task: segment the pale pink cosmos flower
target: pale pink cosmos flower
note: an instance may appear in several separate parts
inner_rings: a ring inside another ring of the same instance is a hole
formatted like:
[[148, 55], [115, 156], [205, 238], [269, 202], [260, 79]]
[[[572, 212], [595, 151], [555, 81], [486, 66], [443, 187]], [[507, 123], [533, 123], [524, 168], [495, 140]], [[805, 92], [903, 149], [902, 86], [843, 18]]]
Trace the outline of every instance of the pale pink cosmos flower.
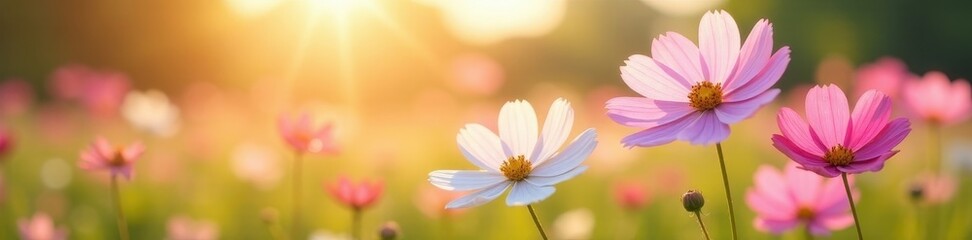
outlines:
[[60, 240], [67, 239], [67, 230], [60, 227], [56, 227], [54, 221], [47, 214], [38, 212], [34, 214], [31, 218], [18, 220], [18, 226], [20, 238], [26, 240]]
[[898, 151], [893, 149], [911, 132], [910, 123], [906, 118], [899, 118], [889, 121], [892, 107], [890, 98], [879, 91], [873, 90], [864, 93], [855, 105], [853, 112], [850, 112], [847, 99], [842, 90], [835, 85], [815, 86], [808, 93], [805, 101], [808, 124], [793, 110], [785, 107], [780, 110], [777, 119], [781, 134], [774, 134], [772, 138], [773, 146], [794, 161], [800, 164], [802, 168], [827, 177], [835, 177], [843, 173], [861, 173], [867, 171], [878, 171], [882, 169], [886, 160], [895, 155]]
[[661, 145], [677, 140], [683, 140], [695, 144], [712, 144], [722, 142], [730, 133], [729, 125], [749, 118], [762, 106], [772, 101], [779, 93], [779, 89], [770, 89], [779, 79], [789, 63], [790, 48], [784, 46], [771, 56], [773, 44], [771, 23], [765, 19], [758, 21], [744, 43], [740, 47], [740, 35], [735, 21], [726, 11], [707, 12], [702, 18], [699, 29], [699, 47], [678, 33], [670, 32], [653, 40], [651, 57], [638, 54], [631, 56], [621, 68], [621, 75], [626, 85], [644, 97], [619, 97], [607, 101], [608, 115], [616, 122], [628, 126], [646, 129], [621, 139], [624, 145], [647, 147]]
[[167, 224], [167, 240], [212, 240], [219, 239], [219, 230], [216, 224], [205, 220], [195, 220], [182, 216], [176, 216], [171, 218], [170, 218]]
[[334, 138], [333, 124], [327, 123], [320, 126], [315, 126], [308, 113], [302, 113], [296, 117], [284, 116], [280, 117], [278, 123], [278, 129], [281, 135], [288, 144], [296, 151], [300, 153], [319, 153], [332, 154], [338, 151]]
[[133, 163], [141, 156], [145, 149], [144, 145], [138, 142], [130, 144], [126, 146], [121, 145], [117, 146], [113, 146], [109, 141], [102, 137], [98, 137], [91, 146], [80, 154], [81, 160], [78, 165], [83, 169], [89, 171], [93, 171], [108, 170], [112, 176], [121, 175], [130, 181], [133, 171]]
[[355, 210], [362, 210], [376, 203], [382, 194], [383, 190], [383, 185], [381, 181], [363, 181], [359, 183], [353, 183], [346, 177], [340, 177], [337, 182], [326, 187], [330, 194], [340, 203]]
[[869, 90], [874, 89], [886, 94], [893, 99], [896, 99], [905, 80], [911, 78], [911, 73], [909, 73], [907, 67], [904, 62], [896, 58], [890, 57], [884, 57], [872, 63], [862, 66], [856, 71], [855, 92], [854, 96], [859, 97]]
[[618, 205], [624, 209], [630, 211], [636, 211], [641, 209], [648, 203], [649, 197], [647, 187], [640, 183], [636, 182], [621, 182], [614, 185], [614, 198]]
[[963, 79], [959, 79], [950, 83], [948, 78], [944, 73], [933, 71], [925, 74], [921, 79], [915, 78], [906, 82], [903, 91], [903, 99], [908, 110], [916, 117], [924, 121], [938, 124], [949, 125], [959, 123], [969, 118], [972, 107], [972, 97], [969, 82]]
[[[839, 230], [850, 226], [855, 222], [853, 218], [842, 181], [838, 179], [827, 179], [810, 172], [799, 169], [797, 165], [789, 162], [782, 172], [767, 165], [760, 166], [754, 176], [754, 187], [747, 190], [746, 202], [748, 206], [754, 210], [757, 215], [754, 221], [754, 227], [761, 231], [779, 234], [796, 227], [801, 223], [805, 224], [811, 234], [819, 236], [829, 235], [830, 231]], [[858, 199], [858, 191], [853, 185], [853, 177], [848, 178], [855, 199]]]
[[916, 183], [921, 189], [921, 201], [925, 203], [935, 205], [949, 202], [954, 196], [959, 184], [955, 177], [947, 174], [942, 175], [928, 174], [923, 174], [917, 178]]
[[0, 116], [9, 116], [18, 115], [23, 113], [30, 109], [34, 99], [34, 93], [30, 84], [21, 79], [5, 79], [0, 85]]
[[130, 88], [130, 82], [127, 76], [119, 72], [105, 71], [103, 72], [94, 70], [82, 65], [66, 65], [57, 69], [54, 73], [51, 80], [51, 90], [55, 96], [67, 100], [78, 100], [88, 111], [97, 116], [103, 116], [116, 113]]

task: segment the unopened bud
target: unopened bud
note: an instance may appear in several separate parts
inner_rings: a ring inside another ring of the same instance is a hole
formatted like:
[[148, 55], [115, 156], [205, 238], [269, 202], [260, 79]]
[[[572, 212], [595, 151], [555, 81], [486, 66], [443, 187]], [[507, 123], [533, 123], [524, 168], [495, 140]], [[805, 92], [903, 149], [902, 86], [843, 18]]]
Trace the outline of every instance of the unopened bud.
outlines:
[[382, 226], [379, 230], [379, 238], [383, 240], [392, 240], [397, 239], [400, 234], [401, 231], [399, 226], [396, 222], [392, 221], [389, 221], [382, 225]]
[[914, 183], [909, 187], [908, 192], [909, 196], [911, 200], [916, 202], [922, 200], [924, 196], [924, 187], [922, 184], [918, 183]]
[[682, 196], [681, 200], [686, 211], [691, 212], [699, 212], [704, 205], [704, 200], [703, 195], [699, 192], [694, 190], [690, 190]]

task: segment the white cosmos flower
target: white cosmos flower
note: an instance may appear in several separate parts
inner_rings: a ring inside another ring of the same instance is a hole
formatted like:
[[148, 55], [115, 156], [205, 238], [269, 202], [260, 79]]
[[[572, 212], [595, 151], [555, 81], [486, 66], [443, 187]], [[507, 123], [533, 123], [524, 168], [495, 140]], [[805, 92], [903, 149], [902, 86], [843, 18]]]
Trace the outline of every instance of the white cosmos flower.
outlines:
[[569, 179], [585, 171], [588, 167], [580, 165], [591, 153], [597, 144], [596, 132], [593, 128], [585, 130], [570, 145], [558, 152], [570, 133], [574, 118], [573, 110], [565, 99], [558, 99], [551, 105], [542, 130], [538, 135], [538, 121], [534, 109], [528, 102], [521, 100], [506, 103], [500, 111], [498, 121], [499, 137], [481, 124], [469, 124], [459, 131], [457, 139], [460, 149], [467, 160], [483, 170], [442, 170], [434, 171], [429, 174], [429, 181], [434, 185], [445, 190], [454, 191], [472, 191], [467, 195], [459, 198], [446, 205], [447, 209], [479, 206], [496, 198], [508, 188], [512, 188], [507, 198], [507, 205], [514, 206], [525, 205], [541, 201], [554, 193], [554, 185]]

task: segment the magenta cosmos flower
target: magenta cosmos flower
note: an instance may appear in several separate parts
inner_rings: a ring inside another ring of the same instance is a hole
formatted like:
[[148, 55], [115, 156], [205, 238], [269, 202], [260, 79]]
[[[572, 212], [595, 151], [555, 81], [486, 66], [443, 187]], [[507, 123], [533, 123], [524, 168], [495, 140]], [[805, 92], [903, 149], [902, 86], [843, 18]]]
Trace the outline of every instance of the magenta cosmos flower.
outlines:
[[382, 193], [383, 189], [383, 184], [379, 181], [372, 182], [364, 181], [355, 184], [345, 177], [341, 177], [336, 184], [331, 185], [327, 187], [331, 195], [341, 203], [355, 210], [360, 210], [368, 207], [374, 204], [378, 200]]
[[285, 141], [296, 151], [300, 153], [336, 153], [338, 149], [334, 141], [333, 132], [333, 124], [327, 123], [320, 126], [314, 126], [311, 119], [307, 113], [301, 113], [298, 117], [280, 116], [278, 123], [278, 128]]
[[616, 122], [628, 126], [646, 129], [623, 138], [622, 143], [626, 146], [650, 147], [668, 143], [677, 140], [684, 140], [694, 144], [711, 144], [723, 141], [730, 133], [729, 125], [750, 117], [762, 106], [772, 101], [781, 92], [777, 89], [770, 89], [779, 79], [788, 65], [790, 50], [784, 46], [771, 56], [773, 44], [771, 23], [765, 19], [758, 21], [740, 49], [740, 37], [736, 23], [730, 15], [724, 11], [706, 13], [701, 21], [699, 29], [699, 47], [678, 33], [670, 32], [652, 40], [651, 57], [638, 54], [631, 56], [621, 68], [621, 77], [627, 85], [644, 97], [619, 97], [607, 101], [608, 115]]
[[803, 169], [809, 170], [826, 177], [835, 177], [843, 173], [859, 173], [867, 171], [878, 171], [882, 169], [885, 161], [897, 153], [893, 148], [899, 144], [911, 132], [910, 123], [906, 118], [899, 118], [889, 121], [892, 107], [890, 98], [879, 91], [873, 90], [864, 93], [855, 105], [853, 113], [849, 111], [847, 98], [839, 87], [832, 85], [816, 86], [808, 92], [805, 102], [805, 107], [808, 121], [804, 122], [796, 112], [789, 108], [782, 108], [777, 119], [781, 134], [773, 135], [772, 140], [776, 148], [794, 161], [800, 164]]
[[18, 220], [18, 228], [21, 239], [28, 240], [60, 240], [67, 239], [67, 231], [63, 228], [56, 227], [54, 222], [46, 213], [36, 213], [31, 218]]
[[914, 79], [906, 82], [903, 92], [903, 97], [905, 101], [905, 105], [913, 115], [925, 121], [940, 124], [948, 125], [958, 123], [967, 119], [970, 115], [970, 110], [972, 110], [972, 96], [970, 96], [970, 86], [968, 82], [962, 79], [957, 80], [951, 83], [946, 75], [940, 72], [931, 71], [933, 72], [926, 73], [922, 79]]
[[[754, 187], [747, 190], [746, 202], [749, 207], [755, 211], [757, 215], [754, 221], [754, 227], [761, 231], [779, 234], [796, 227], [801, 223], [805, 224], [812, 235], [829, 235], [830, 231], [842, 229], [848, 227], [854, 223], [843, 184], [839, 179], [825, 179], [810, 172], [798, 169], [797, 164], [789, 163], [782, 172], [766, 165], [760, 166], [754, 177]], [[853, 190], [856, 199], [858, 194], [856, 189]]]
[[90, 171], [108, 170], [114, 176], [121, 175], [130, 180], [132, 175], [134, 161], [146, 150], [141, 143], [133, 143], [127, 146], [114, 146], [104, 138], [100, 137], [95, 140], [92, 146], [85, 150], [80, 155], [81, 160], [78, 165], [83, 169]]

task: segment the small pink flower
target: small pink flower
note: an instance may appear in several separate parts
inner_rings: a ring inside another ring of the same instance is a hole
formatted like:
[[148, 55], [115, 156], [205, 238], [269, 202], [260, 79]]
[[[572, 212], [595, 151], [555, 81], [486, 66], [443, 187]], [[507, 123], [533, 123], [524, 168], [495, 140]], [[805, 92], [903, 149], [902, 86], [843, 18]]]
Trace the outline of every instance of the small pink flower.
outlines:
[[371, 182], [363, 181], [357, 184], [353, 183], [345, 177], [340, 177], [336, 183], [327, 187], [332, 196], [342, 204], [356, 210], [361, 210], [370, 206], [377, 202], [383, 191], [383, 184], [379, 181]]
[[20, 79], [8, 79], [0, 83], [0, 116], [20, 115], [30, 109], [34, 99], [34, 93], [30, 84]]
[[[806, 224], [811, 234], [820, 236], [829, 235], [830, 231], [843, 229], [853, 224], [854, 220], [852, 216], [843, 184], [840, 179], [826, 179], [807, 171], [801, 170], [795, 163], [789, 163], [782, 172], [767, 165], [760, 166], [754, 176], [754, 187], [747, 190], [746, 202], [748, 206], [754, 210], [757, 215], [754, 221], [754, 227], [761, 231], [779, 234], [796, 227], [801, 223]], [[853, 185], [853, 178], [849, 176], [848, 180], [855, 198], [859, 200], [857, 191]]]
[[893, 149], [911, 132], [910, 123], [906, 118], [899, 118], [889, 121], [892, 107], [890, 98], [879, 91], [871, 90], [862, 95], [855, 106], [853, 112], [849, 112], [847, 99], [841, 89], [834, 85], [813, 87], [807, 94], [805, 103], [808, 125], [793, 109], [783, 107], [780, 111], [777, 119], [781, 134], [774, 134], [772, 138], [773, 146], [794, 161], [800, 164], [802, 169], [809, 170], [826, 177], [835, 177], [843, 173], [861, 173], [867, 171], [878, 171], [882, 169], [886, 160], [895, 155], [898, 151]]
[[964, 121], [970, 116], [970, 110], [972, 110], [972, 96], [970, 96], [970, 85], [966, 80], [960, 79], [950, 83], [948, 78], [944, 73], [933, 71], [927, 73], [920, 80], [915, 78], [905, 83], [905, 87], [903, 91], [903, 99], [908, 110], [916, 117], [928, 122], [950, 125]]
[[447, 216], [461, 214], [465, 209], [450, 209], [444, 208], [448, 203], [464, 195], [464, 192], [452, 191], [448, 191], [422, 184], [419, 189], [417, 196], [416, 194], [415, 203], [417, 208], [428, 217], [435, 219]]
[[856, 72], [855, 96], [859, 97], [869, 90], [874, 89], [884, 93], [893, 99], [896, 99], [903, 83], [906, 79], [911, 78], [911, 74], [909, 73], [906, 65], [899, 59], [891, 57], [883, 57], [875, 62], [860, 67]]
[[166, 239], [171, 240], [210, 240], [219, 239], [219, 231], [217, 226], [213, 222], [202, 220], [198, 221], [182, 216], [177, 216], [169, 219], [167, 226], [167, 231], [168, 235]]
[[21, 239], [28, 240], [60, 240], [67, 239], [67, 231], [63, 228], [56, 227], [52, 219], [46, 213], [35, 213], [33, 217], [29, 219], [22, 219], [18, 220], [19, 231]]
[[12, 133], [8, 130], [1, 128], [0, 129], [0, 161], [2, 161], [6, 159], [6, 155], [7, 155], [12, 151], [13, 147], [13, 139]]
[[504, 71], [502, 66], [493, 59], [486, 55], [482, 54], [465, 54], [453, 60], [451, 76], [452, 82], [456, 89], [466, 93], [486, 96], [495, 93], [502, 85], [504, 81]]
[[333, 125], [329, 123], [316, 127], [312, 125], [312, 121], [307, 113], [303, 113], [296, 117], [280, 116], [278, 123], [278, 128], [285, 141], [296, 151], [303, 153], [325, 153], [332, 154], [337, 152], [337, 146], [334, 139]]
[[626, 182], [615, 184], [614, 191], [614, 197], [619, 206], [629, 211], [636, 211], [641, 209], [648, 203], [649, 197], [646, 186], [637, 182]]
[[619, 97], [607, 101], [608, 114], [615, 122], [628, 126], [646, 129], [623, 138], [622, 142], [626, 147], [636, 146], [647, 147], [661, 145], [677, 140], [683, 140], [695, 144], [714, 144], [725, 140], [730, 132], [729, 124], [733, 124], [750, 117], [762, 106], [771, 102], [779, 93], [780, 89], [770, 89], [780, 78], [788, 65], [790, 48], [783, 47], [771, 55], [773, 46], [772, 25], [766, 19], [758, 21], [744, 43], [740, 46], [740, 35], [735, 20], [725, 11], [705, 13], [699, 27], [699, 47], [678, 33], [670, 32], [653, 40], [651, 57], [638, 54], [631, 56], [621, 68], [621, 75], [626, 85], [644, 97]]
[[924, 203], [933, 204], [940, 204], [949, 202], [953, 198], [958, 186], [958, 182], [954, 176], [948, 175], [943, 175], [923, 174], [918, 178], [916, 182], [921, 189], [921, 199]]
[[116, 113], [122, 102], [130, 87], [129, 79], [124, 74], [116, 72], [101, 72], [93, 70], [85, 66], [77, 65], [66, 65], [56, 70], [53, 75], [51, 81], [51, 89], [54, 95], [62, 99], [79, 101], [88, 111], [97, 116], [104, 116]]
[[130, 181], [135, 160], [141, 156], [145, 149], [143, 145], [137, 142], [126, 146], [113, 146], [104, 137], [98, 137], [92, 145], [92, 146], [81, 153], [79, 165], [82, 169], [89, 171], [109, 170], [112, 176], [121, 175]]

